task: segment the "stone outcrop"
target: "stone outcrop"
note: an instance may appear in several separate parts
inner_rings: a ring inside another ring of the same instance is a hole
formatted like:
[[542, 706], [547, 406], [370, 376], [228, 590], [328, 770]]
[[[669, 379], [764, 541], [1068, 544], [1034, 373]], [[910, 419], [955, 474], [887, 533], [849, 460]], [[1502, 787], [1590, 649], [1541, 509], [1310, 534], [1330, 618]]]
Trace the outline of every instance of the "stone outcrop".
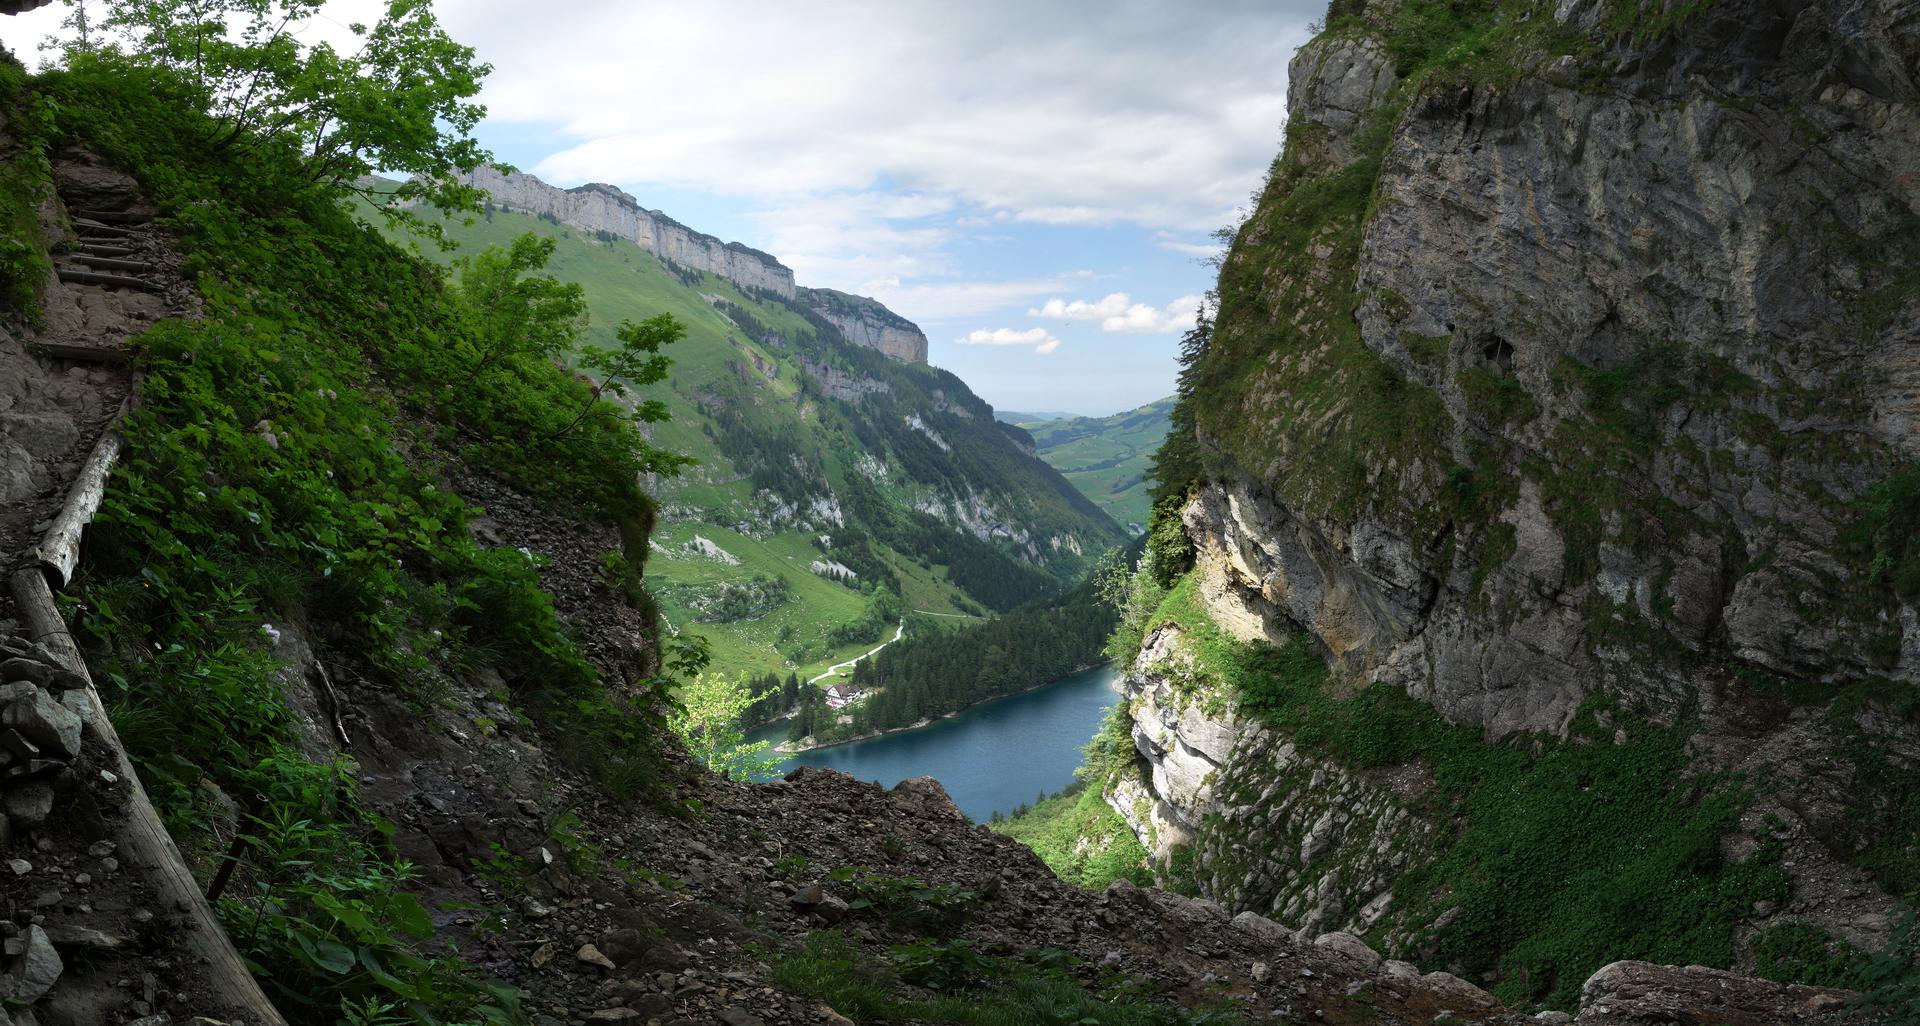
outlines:
[[928, 339], [918, 327], [874, 300], [833, 290], [801, 287], [798, 291], [798, 299], [838, 329], [850, 343], [879, 352], [899, 362], [925, 364], [928, 357]]
[[1133, 827], [1157, 863], [1166, 865], [1177, 848], [1191, 849], [1191, 875], [1203, 892], [1230, 908], [1263, 913], [1305, 931], [1372, 929], [1391, 906], [1394, 875], [1430, 851], [1437, 826], [1418, 803], [1427, 783], [1419, 770], [1371, 776], [1355, 773], [1301, 749], [1296, 743], [1239, 715], [1228, 697], [1194, 665], [1183, 630], [1171, 623], [1150, 633], [1124, 680], [1140, 762], [1136, 773], [1110, 785], [1107, 800]]
[[[1609, 618], [1653, 629], [1673, 651], [1831, 683], [1873, 674], [1920, 680], [1920, 630], [1911, 601], [1861, 598], [1877, 588], [1844, 543], [1862, 495], [1920, 450], [1913, 405], [1920, 390], [1920, 299], [1900, 281], [1920, 260], [1912, 244], [1920, 186], [1905, 170], [1920, 156], [1920, 90], [1911, 73], [1920, 45], [1889, 2], [1853, 7], [1729, 4], [1639, 44], [1617, 42], [1587, 62], [1543, 56], [1498, 90], [1435, 84], [1395, 94], [1394, 67], [1377, 40], [1331, 35], [1305, 47], [1293, 64], [1289, 161], [1311, 174], [1334, 174], [1360, 160], [1364, 124], [1391, 100], [1406, 107], [1379, 158], [1378, 190], [1353, 255], [1359, 356], [1405, 384], [1399, 415], [1420, 438], [1342, 502], [1300, 472], [1302, 446], [1342, 444], [1324, 425], [1366, 416], [1358, 396], [1315, 418], [1290, 418], [1280, 372], [1258, 378], [1238, 399], [1200, 410], [1200, 429], [1228, 465], [1188, 513], [1188, 528], [1221, 573], [1211, 590], [1239, 615], [1281, 616], [1309, 626], [1348, 668], [1415, 690], [1451, 717], [1498, 733], [1563, 729], [1578, 702], [1608, 678], [1657, 708], [1685, 701], [1666, 673], [1646, 673], [1642, 646], [1596, 644], [1593, 627]], [[1228, 296], [1220, 331], [1237, 333], [1330, 287], [1306, 276]], [[1555, 12], [1564, 31], [1605, 35], [1607, 4], [1568, 1]], [[1278, 229], [1254, 215], [1242, 242]], [[1478, 493], [1470, 510], [1449, 492], [1471, 485]], [[1256, 260], [1246, 244], [1228, 262]]]
[[692, 230], [659, 211], [646, 210], [634, 197], [611, 185], [594, 183], [568, 190], [552, 186], [535, 177], [519, 172], [504, 173], [491, 166], [482, 166], [466, 177], [466, 182], [488, 192], [494, 202], [506, 208], [546, 216], [588, 232], [606, 232], [631, 242], [667, 262], [717, 275], [744, 287], [765, 289], [790, 300], [795, 297], [794, 273], [769, 254]]
[[874, 300], [829, 289], [796, 288], [793, 271], [768, 253], [692, 230], [657, 210], [646, 210], [634, 196], [606, 183], [592, 183], [572, 189], [560, 189], [530, 175], [483, 166], [463, 177], [464, 182], [484, 190], [499, 206], [552, 219], [588, 232], [605, 233], [631, 242], [671, 264], [713, 274], [747, 288], [766, 290], [811, 309], [841, 333], [847, 341], [905, 363], [926, 363], [928, 340], [918, 327]]
[[890, 392], [890, 386], [885, 382], [862, 375], [849, 373], [823, 361], [802, 359], [802, 367], [820, 386], [823, 393], [832, 398], [847, 402], [856, 402], [870, 394]]
[[[1814, 697], [1868, 678], [1920, 683], [1920, 609], [1890, 571], [1910, 542], [1871, 538], [1870, 499], [1920, 472], [1920, 177], [1920, 41], [1909, 6], [1890, 0], [1843, 5], [1733, 0], [1646, 24], [1624, 3], [1567, 0], [1486, 30], [1502, 67], [1445, 65], [1411, 75], [1392, 0], [1335, 4], [1333, 26], [1291, 62], [1287, 150], [1222, 267], [1220, 316], [1195, 372], [1197, 433], [1204, 464], [1180, 519], [1194, 550], [1195, 597], [1222, 632], [1279, 645], [1305, 631], [1334, 669], [1334, 688], [1401, 690], [1496, 743], [1567, 734], [1588, 700], [1666, 723], [1699, 721], [1690, 771], [1755, 773], [1782, 762], [1810, 771], [1772, 774], [1727, 850], [1785, 840], [1796, 909], [1834, 930], [1881, 915], [1887, 900], [1844, 862], [1887, 835], [1860, 807], [1842, 734], [1864, 737], [1890, 762], [1913, 771], [1916, 722], [1883, 712], [1792, 710], [1761, 681], [1792, 681]], [[1361, 773], [1239, 717], [1230, 688], [1182, 669], [1177, 631], [1151, 633], [1128, 682], [1141, 761], [1108, 795], [1159, 856], [1184, 845], [1202, 894], [1317, 930], [1371, 930], [1390, 953], [1418, 957], [1418, 932], [1443, 925], [1395, 921], [1393, 882], [1455, 824], [1417, 765]]]

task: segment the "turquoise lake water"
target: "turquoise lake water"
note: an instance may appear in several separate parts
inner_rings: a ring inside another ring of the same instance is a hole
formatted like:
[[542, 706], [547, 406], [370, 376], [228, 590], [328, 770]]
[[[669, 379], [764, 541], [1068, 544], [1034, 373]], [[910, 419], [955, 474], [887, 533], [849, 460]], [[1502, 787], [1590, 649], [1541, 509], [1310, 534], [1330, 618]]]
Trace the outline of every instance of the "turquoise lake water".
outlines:
[[[1068, 785], [1081, 761], [1081, 749], [1095, 734], [1108, 709], [1118, 700], [1117, 674], [1112, 667], [1100, 667], [1056, 681], [1033, 691], [989, 702], [927, 727], [799, 754], [782, 762], [782, 772], [803, 765], [831, 768], [890, 787], [902, 779], [929, 775], [939, 780], [961, 810], [977, 822], [986, 822], [994, 811], [1005, 813]], [[749, 739], [779, 741], [786, 736], [783, 722], [754, 732]]]

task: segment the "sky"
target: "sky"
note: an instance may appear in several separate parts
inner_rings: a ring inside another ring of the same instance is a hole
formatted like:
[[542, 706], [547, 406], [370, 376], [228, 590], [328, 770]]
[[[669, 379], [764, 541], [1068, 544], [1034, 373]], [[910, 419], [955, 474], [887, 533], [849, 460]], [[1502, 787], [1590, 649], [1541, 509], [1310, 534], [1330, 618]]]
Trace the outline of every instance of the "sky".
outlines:
[[[1238, 222], [1281, 142], [1288, 62], [1325, 0], [1110, 2], [772, 2], [613, 0], [438, 0], [444, 28], [494, 67], [480, 99], [490, 112], [475, 134], [500, 159], [562, 187], [609, 181], [693, 228], [769, 251], [794, 269], [799, 283], [875, 297], [921, 326], [930, 339], [930, 362], [957, 373], [997, 409], [1106, 415], [1171, 394], [1178, 340], [1213, 281], [1214, 231]], [[30, 65], [65, 11], [60, 5], [0, 21], [0, 40]], [[374, 0], [335, 0], [301, 29], [302, 39], [340, 39], [346, 24], [375, 17]]]

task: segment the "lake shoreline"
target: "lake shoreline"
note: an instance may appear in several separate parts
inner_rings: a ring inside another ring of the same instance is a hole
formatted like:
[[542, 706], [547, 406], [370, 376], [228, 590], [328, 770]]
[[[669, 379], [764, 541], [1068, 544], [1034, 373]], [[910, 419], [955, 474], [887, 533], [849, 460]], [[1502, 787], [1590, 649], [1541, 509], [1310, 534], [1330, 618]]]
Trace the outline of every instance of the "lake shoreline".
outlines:
[[[773, 746], [772, 751], [780, 755], [791, 756], [829, 749], [868, 740], [920, 730], [951, 719], [971, 710], [990, 705], [996, 702], [1029, 694], [1087, 672], [1110, 665], [1113, 660], [1103, 660], [1072, 670], [1060, 676], [1030, 687], [996, 696], [935, 717], [925, 718], [912, 724], [874, 731], [822, 744], [796, 745], [790, 741]], [[792, 717], [786, 717], [773, 723], [784, 722]], [[763, 724], [761, 729], [772, 724]]]

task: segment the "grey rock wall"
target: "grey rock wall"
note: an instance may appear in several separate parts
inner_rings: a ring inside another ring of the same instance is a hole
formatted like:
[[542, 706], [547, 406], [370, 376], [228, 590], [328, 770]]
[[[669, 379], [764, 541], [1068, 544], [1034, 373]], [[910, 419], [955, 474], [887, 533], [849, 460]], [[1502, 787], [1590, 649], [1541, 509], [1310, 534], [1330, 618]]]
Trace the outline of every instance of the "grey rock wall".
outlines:
[[645, 210], [634, 197], [610, 185], [595, 183], [570, 190], [560, 189], [522, 172], [504, 173], [491, 166], [482, 166], [466, 177], [466, 182], [486, 191], [496, 202], [511, 209], [548, 216], [588, 232], [603, 231], [631, 241], [664, 260], [717, 275], [742, 286], [767, 289], [791, 300], [795, 295], [793, 272], [769, 255], [686, 228], [660, 212]]

